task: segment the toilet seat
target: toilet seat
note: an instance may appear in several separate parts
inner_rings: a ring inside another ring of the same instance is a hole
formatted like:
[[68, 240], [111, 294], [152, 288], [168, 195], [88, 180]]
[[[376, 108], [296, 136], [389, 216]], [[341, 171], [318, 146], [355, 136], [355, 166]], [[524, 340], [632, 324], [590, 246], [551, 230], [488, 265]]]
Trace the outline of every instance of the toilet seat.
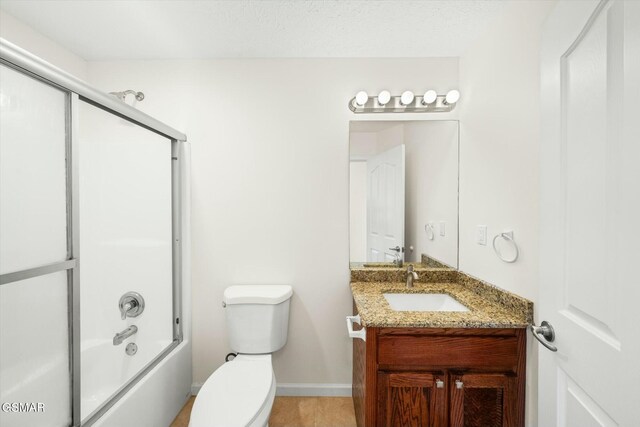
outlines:
[[191, 414], [189, 427], [229, 427], [266, 426], [275, 395], [276, 383], [271, 362], [271, 354], [266, 355], [239, 355], [232, 361], [226, 363], [219, 368], [207, 379], [197, 396]]

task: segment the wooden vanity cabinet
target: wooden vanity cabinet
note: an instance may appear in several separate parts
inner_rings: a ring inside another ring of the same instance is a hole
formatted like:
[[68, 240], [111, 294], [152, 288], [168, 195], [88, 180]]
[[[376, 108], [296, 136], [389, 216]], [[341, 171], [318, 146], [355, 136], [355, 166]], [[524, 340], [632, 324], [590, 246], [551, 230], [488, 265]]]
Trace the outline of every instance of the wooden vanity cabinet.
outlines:
[[366, 341], [353, 339], [353, 396], [358, 427], [403, 427], [418, 426], [441, 427], [524, 427], [524, 413], [526, 338], [525, 329], [478, 329], [474, 328], [448, 329], [420, 328], [367, 328]]
[[524, 425], [524, 419], [519, 421], [519, 417], [524, 415], [524, 407], [519, 409], [520, 403], [524, 404], [524, 399], [519, 403], [516, 377], [509, 374], [463, 374], [451, 376], [450, 411], [450, 427], [479, 427], [502, 426], [519, 426]]
[[391, 372], [379, 371], [377, 378], [378, 391], [377, 414], [378, 425], [393, 427], [399, 427], [419, 425], [446, 427], [447, 423], [446, 414], [447, 397], [444, 385], [444, 377], [443, 373], [409, 372]]

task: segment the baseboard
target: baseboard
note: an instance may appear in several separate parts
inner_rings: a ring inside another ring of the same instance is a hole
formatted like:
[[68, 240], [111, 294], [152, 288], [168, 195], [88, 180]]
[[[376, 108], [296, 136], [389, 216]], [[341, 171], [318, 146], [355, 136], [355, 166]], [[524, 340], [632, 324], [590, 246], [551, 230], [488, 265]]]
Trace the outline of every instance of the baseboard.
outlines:
[[[315, 383], [277, 383], [276, 396], [322, 396], [345, 397], [351, 397], [352, 393], [352, 384], [337, 384]], [[197, 395], [203, 384], [201, 383], [193, 383], [191, 389], [192, 395]]]
[[192, 396], [196, 396], [199, 392], [201, 388], [203, 385], [203, 383], [193, 383], [191, 387], [191, 394]]

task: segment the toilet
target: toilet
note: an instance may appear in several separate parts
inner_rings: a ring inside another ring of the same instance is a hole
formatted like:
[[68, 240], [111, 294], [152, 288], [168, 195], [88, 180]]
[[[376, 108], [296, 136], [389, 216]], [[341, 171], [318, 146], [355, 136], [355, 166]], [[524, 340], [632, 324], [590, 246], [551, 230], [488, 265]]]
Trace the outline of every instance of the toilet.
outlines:
[[224, 293], [223, 304], [231, 349], [239, 354], [231, 361], [226, 363], [216, 370], [206, 381], [198, 393], [191, 414], [189, 427], [262, 427], [267, 426], [276, 391], [276, 380], [273, 372], [271, 354], [284, 346], [287, 340], [290, 299], [293, 293], [290, 285], [240, 285], [228, 287]]

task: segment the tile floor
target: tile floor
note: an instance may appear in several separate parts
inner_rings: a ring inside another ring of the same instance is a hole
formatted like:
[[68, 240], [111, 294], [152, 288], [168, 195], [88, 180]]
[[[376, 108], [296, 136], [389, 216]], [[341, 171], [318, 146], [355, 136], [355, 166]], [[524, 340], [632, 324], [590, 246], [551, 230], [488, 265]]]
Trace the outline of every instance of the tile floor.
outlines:
[[[276, 397], [269, 422], [269, 427], [355, 427], [356, 423], [352, 399], [348, 397]], [[173, 422], [170, 427], [187, 427], [191, 410], [195, 397], [191, 397]]]

